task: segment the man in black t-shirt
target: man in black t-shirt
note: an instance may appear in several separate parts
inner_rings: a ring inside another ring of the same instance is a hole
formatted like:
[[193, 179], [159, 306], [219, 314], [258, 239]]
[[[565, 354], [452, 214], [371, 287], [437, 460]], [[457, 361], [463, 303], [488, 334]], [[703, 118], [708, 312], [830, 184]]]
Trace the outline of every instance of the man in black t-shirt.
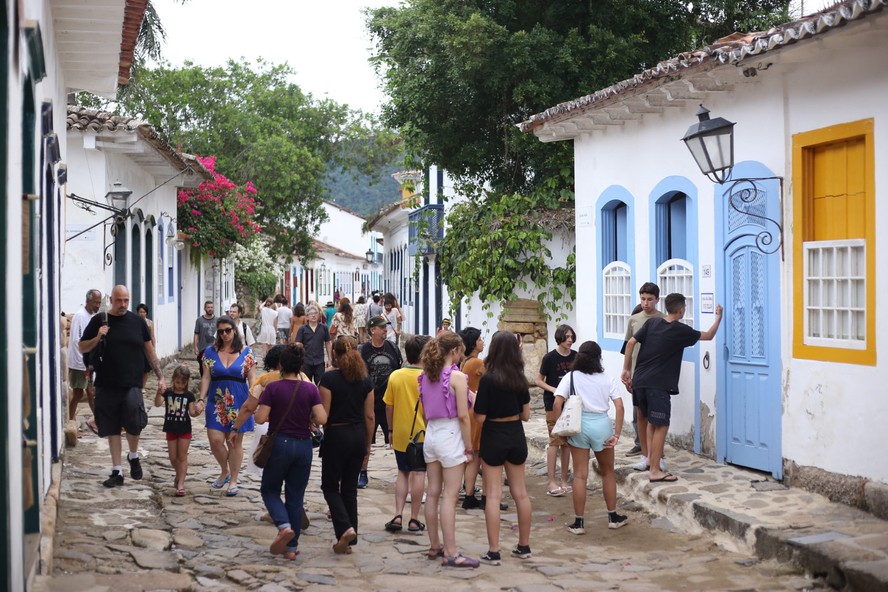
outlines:
[[[575, 332], [568, 324], [562, 324], [556, 328], [555, 337], [557, 347], [543, 357], [535, 384], [543, 390], [543, 399], [549, 440], [547, 450], [547, 467], [548, 481], [547, 494], [558, 498], [571, 491], [569, 483], [569, 473], [570, 451], [565, 438], [552, 435], [552, 429], [557, 419], [553, 411], [555, 391], [562, 378], [569, 372], [577, 353], [571, 349], [576, 340]], [[560, 449], [562, 485], [559, 486], [556, 480], [556, 465]]]
[[[367, 366], [374, 390], [374, 401], [375, 423], [371, 440], [375, 443], [375, 435], [378, 427], [382, 427], [386, 445], [390, 445], [388, 425], [386, 414], [386, 407], [383, 400], [391, 373], [401, 368], [402, 362], [400, 351], [392, 342], [386, 339], [386, 333], [387, 319], [383, 316], [374, 316], [368, 322], [371, 340], [359, 346], [359, 351]], [[365, 488], [368, 482], [367, 471], [369, 452], [364, 461], [358, 482], [358, 488]]]
[[92, 318], [84, 331], [78, 346], [81, 353], [91, 352], [90, 360], [96, 371], [95, 417], [100, 437], [107, 437], [112, 460], [112, 474], [102, 485], [108, 487], [123, 486], [123, 472], [121, 462], [121, 429], [125, 427], [129, 450], [130, 476], [138, 481], [143, 475], [138, 455], [139, 436], [147, 421], [142, 391], [145, 356], [158, 379], [158, 393], [162, 394], [167, 388], [147, 325], [141, 317], [128, 309], [130, 300], [128, 289], [120, 284], [111, 291], [111, 308], [105, 313], [98, 313]]
[[[677, 395], [683, 351], [700, 340], [707, 341], [713, 339], [721, 321], [723, 310], [720, 304], [715, 307], [716, 318], [710, 329], [702, 333], [680, 322], [685, 313], [686, 299], [682, 294], [672, 293], [665, 298], [666, 318], [650, 318], [636, 333], [626, 345], [622, 378], [624, 385], [632, 388], [639, 405], [638, 429], [647, 433], [649, 456], [649, 477], [651, 482], [677, 482], [677, 477], [660, 469], [660, 464], [671, 417], [671, 395]], [[631, 373], [632, 354], [638, 342], [644, 344], [637, 358], [634, 374]]]

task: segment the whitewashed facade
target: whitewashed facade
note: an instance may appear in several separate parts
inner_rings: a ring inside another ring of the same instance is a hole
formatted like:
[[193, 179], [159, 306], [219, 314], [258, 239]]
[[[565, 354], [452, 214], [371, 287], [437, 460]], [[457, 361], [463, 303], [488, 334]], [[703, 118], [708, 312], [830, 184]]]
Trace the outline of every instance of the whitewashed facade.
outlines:
[[[669, 60], [626, 81], [536, 115], [521, 126], [544, 141], [573, 140], [575, 146], [577, 234], [595, 239], [577, 241], [578, 301], [598, 304], [578, 309], [578, 334], [596, 334], [604, 347], [607, 367], [620, 368], [620, 337], [606, 326], [607, 313], [625, 313], [642, 282], [662, 280], [668, 268], [673, 288], [692, 298], [691, 321], [699, 330], [710, 327], [716, 302], [726, 309], [716, 341], [699, 344], [685, 351], [679, 396], [673, 398], [672, 440], [718, 460], [755, 468], [792, 482], [817, 474], [828, 488], [840, 481], [843, 501], [867, 508], [865, 491], [888, 484], [888, 465], [880, 457], [883, 418], [888, 416], [888, 397], [876, 386], [888, 382], [888, 362], [877, 354], [877, 343], [888, 336], [888, 318], [879, 312], [877, 297], [888, 285], [888, 253], [878, 234], [888, 228], [888, 211], [877, 193], [888, 182], [888, 62], [888, 12], [885, 1], [848, 0], [829, 10], [759, 35], [735, 36], [707, 48]], [[734, 135], [735, 168], [727, 183], [715, 186], [702, 175], [680, 140], [695, 119], [698, 103], [736, 124]], [[630, 277], [627, 302], [607, 298], [620, 291], [607, 281], [614, 264]], [[759, 178], [747, 204], [741, 201], [746, 184], [731, 185], [732, 179]], [[779, 238], [781, 222], [783, 245], [761, 243], [763, 230]]]

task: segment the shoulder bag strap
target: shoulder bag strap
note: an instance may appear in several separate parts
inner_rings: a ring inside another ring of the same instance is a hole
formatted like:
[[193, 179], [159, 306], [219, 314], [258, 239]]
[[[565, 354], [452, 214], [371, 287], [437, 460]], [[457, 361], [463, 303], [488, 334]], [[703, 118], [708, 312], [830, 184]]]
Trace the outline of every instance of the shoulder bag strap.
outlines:
[[291, 397], [286, 410], [279, 420], [275, 430], [271, 434], [277, 434], [281, 427], [284, 421], [288, 415], [294, 401], [296, 397], [296, 393], [301, 384], [302, 380], [298, 379], [291, 395]]
[[412, 439], [413, 438], [415, 425], [418, 412], [419, 398], [418, 398], [415, 406], [414, 415], [413, 421], [411, 426], [410, 435], [408, 439]]
[[570, 386], [569, 397], [571, 396], [575, 396], [576, 394], [574, 386], [574, 382], [573, 377], [574, 372], [572, 370], [570, 373]]

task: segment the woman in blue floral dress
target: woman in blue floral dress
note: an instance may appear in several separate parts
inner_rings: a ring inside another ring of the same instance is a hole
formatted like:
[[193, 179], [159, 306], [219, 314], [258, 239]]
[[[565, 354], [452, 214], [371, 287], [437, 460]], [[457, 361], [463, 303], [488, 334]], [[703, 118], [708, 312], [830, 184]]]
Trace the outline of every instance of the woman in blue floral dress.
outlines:
[[237, 437], [232, 440], [227, 439], [240, 408], [249, 396], [248, 385], [254, 382], [254, 358], [251, 348], [243, 344], [236, 330], [233, 319], [223, 315], [217, 320], [215, 343], [205, 349], [203, 364], [208, 371], [204, 372], [201, 381], [199, 399], [199, 411], [206, 410], [206, 428], [211, 450], [220, 467], [220, 475], [211, 486], [214, 491], [221, 491], [228, 483], [227, 496], [236, 496], [239, 492], [238, 479], [243, 457], [243, 433], [253, 431], [254, 421], [251, 416], [238, 431]]

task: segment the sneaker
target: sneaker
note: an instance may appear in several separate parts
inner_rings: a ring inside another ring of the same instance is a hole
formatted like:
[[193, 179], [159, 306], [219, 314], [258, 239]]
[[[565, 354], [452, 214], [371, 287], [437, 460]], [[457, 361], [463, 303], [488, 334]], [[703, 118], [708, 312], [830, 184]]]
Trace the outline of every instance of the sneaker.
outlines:
[[632, 465], [632, 468], [637, 471], [645, 471], [649, 469], [649, 462], [647, 456], [641, 456], [640, 460], [636, 464]]
[[359, 489], [363, 489], [367, 487], [369, 479], [366, 471], [361, 470], [359, 474], [358, 482], [357, 486]]
[[531, 549], [528, 544], [523, 546], [519, 544], [515, 546], [511, 552], [512, 556], [517, 558], [524, 559], [530, 558], [532, 555]]
[[635, 445], [627, 452], [627, 456], [637, 456], [641, 454], [641, 448], [639, 445]]
[[488, 565], [497, 566], [501, 565], [501, 557], [500, 552], [494, 552], [489, 550], [479, 558], [480, 562]]
[[659, 466], [661, 471], [664, 472], [666, 472], [666, 464], [664, 459], [662, 457], [659, 462]]
[[576, 518], [574, 523], [568, 525], [568, 529], [570, 533], [577, 535], [581, 535], [585, 534], [584, 520], [580, 518]]
[[137, 457], [128, 459], [130, 466], [130, 474], [131, 478], [137, 480], [141, 480], [143, 476], [143, 471], [140, 463], [140, 459]]
[[624, 526], [628, 523], [628, 516], [618, 514], [615, 512], [609, 514], [608, 528], [612, 529], [616, 529], [620, 528]]
[[124, 484], [124, 479], [121, 471], [113, 470], [109, 478], [104, 481], [103, 484], [106, 488], [119, 487]]
[[481, 508], [481, 502], [474, 496], [466, 496], [463, 501], [462, 505], [462, 509], [467, 510]]

